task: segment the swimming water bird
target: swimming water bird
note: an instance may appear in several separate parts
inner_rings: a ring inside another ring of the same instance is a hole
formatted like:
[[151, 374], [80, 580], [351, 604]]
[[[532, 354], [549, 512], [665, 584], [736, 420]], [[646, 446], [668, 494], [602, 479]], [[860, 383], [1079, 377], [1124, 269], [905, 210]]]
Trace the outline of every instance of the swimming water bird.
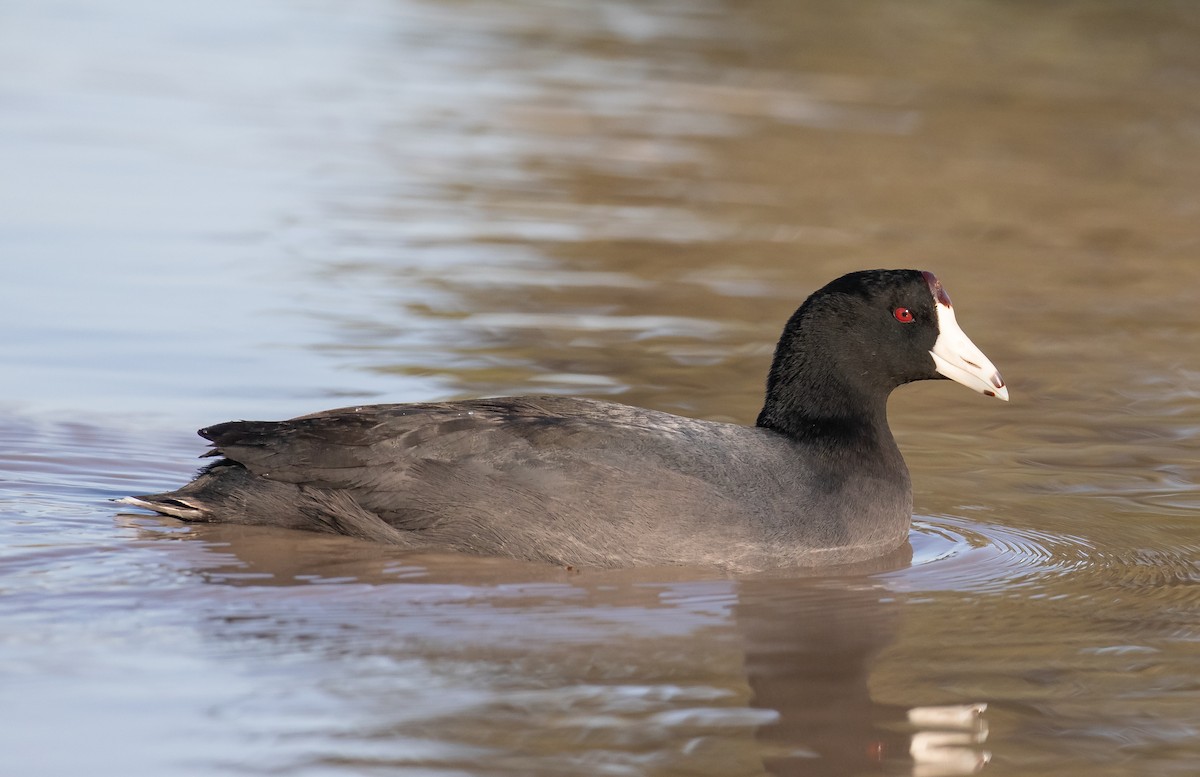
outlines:
[[233, 421], [199, 430], [218, 459], [180, 490], [119, 500], [187, 521], [267, 525], [341, 534], [415, 549], [460, 551], [580, 566], [712, 565], [735, 571], [843, 564], [883, 555], [905, 543], [913, 511], [909, 474], [887, 424], [886, 401], [893, 388], [915, 380], [948, 378], [986, 395], [1008, 400], [1007, 387], [994, 366], [960, 329], [949, 297], [934, 274], [912, 270], [873, 270], [850, 273], [814, 292], [789, 319], [776, 348], [761, 412], [754, 427], [700, 420], [609, 402], [554, 396], [498, 398], [423, 404], [381, 404], [331, 410], [284, 421]]

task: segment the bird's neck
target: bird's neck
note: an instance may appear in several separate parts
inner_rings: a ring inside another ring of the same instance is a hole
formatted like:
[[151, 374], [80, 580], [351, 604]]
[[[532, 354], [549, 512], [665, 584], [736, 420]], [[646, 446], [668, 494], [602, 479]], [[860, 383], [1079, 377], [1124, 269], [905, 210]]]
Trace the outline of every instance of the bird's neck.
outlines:
[[785, 382], [773, 373], [762, 410], [755, 425], [780, 433], [802, 443], [843, 445], [850, 442], [857, 448], [894, 447], [886, 416], [887, 394], [862, 390], [826, 375], [816, 376], [792, 375]]

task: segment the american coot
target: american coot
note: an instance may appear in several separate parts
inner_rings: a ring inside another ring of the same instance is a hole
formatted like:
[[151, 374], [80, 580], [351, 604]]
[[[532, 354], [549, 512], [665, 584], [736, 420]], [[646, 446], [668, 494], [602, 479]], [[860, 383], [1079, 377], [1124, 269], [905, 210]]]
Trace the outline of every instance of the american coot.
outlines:
[[609, 402], [552, 396], [483, 399], [442, 403], [373, 405], [332, 410], [278, 422], [232, 421], [200, 430], [219, 459], [178, 491], [127, 498], [121, 501], [189, 521], [268, 525], [342, 534], [416, 549], [453, 550], [573, 565], [616, 566], [700, 564], [740, 571], [844, 563], [883, 555], [906, 541], [912, 509], [909, 474], [886, 421], [886, 400], [893, 388], [915, 380], [949, 378], [986, 395], [1007, 399], [1007, 389], [997, 370], [959, 328], [948, 296], [934, 274], [912, 270], [850, 272], [812, 294], [789, 320], [776, 347], [763, 408], [754, 427], [698, 420]]

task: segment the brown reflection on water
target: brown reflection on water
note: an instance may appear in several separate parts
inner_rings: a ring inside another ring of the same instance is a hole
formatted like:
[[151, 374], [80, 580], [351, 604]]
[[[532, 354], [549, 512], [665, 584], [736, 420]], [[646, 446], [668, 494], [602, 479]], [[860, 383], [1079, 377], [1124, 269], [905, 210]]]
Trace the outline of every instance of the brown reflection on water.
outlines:
[[[468, 81], [476, 67], [498, 82], [524, 86], [487, 92], [470, 108], [472, 139], [497, 157], [466, 153], [421, 178], [421, 195], [363, 197], [334, 206], [345, 222], [336, 276], [354, 278], [417, 314], [428, 344], [406, 354], [402, 326], [388, 333], [386, 308], [341, 314], [353, 334], [330, 350], [369, 369], [444, 374], [461, 395], [549, 390], [604, 395], [707, 417], [749, 420], [756, 412], [771, 344], [790, 311], [810, 290], [846, 270], [875, 264], [934, 268], [953, 292], [968, 330], [1014, 381], [1015, 410], [983, 407], [942, 387], [916, 389], [896, 398], [898, 419], [937, 403], [948, 428], [1045, 425], [1085, 397], [1092, 417], [1123, 411], [1124, 393], [1148, 367], [1164, 381], [1185, 382], [1179, 355], [1195, 346], [1196, 224], [1195, 83], [1195, 20], [1189, 12], [1072, 4], [1051, 9], [934, 4], [917, 11], [881, 5], [759, 3], [713, 17], [665, 4], [644, 12], [620, 5], [612, 17], [651, 18], [649, 40], [600, 34], [558, 5], [536, 15], [509, 8], [495, 30], [482, 23], [476, 33], [505, 52], [499, 61], [466, 53], [458, 66]], [[418, 111], [380, 129], [381, 163], [398, 182], [412, 182], [410, 136], [458, 129], [461, 123]], [[421, 231], [426, 218], [449, 223], [450, 231]], [[452, 35], [442, 46], [466, 45]], [[432, 291], [414, 300], [413, 287]]]

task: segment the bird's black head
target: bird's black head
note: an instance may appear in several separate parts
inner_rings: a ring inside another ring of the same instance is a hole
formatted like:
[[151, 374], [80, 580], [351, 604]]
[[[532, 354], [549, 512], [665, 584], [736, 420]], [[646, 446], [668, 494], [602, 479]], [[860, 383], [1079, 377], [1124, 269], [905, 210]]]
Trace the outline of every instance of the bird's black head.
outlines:
[[950, 378], [981, 392], [1007, 399], [1007, 391], [997, 371], [958, 327], [948, 295], [933, 274], [914, 270], [872, 270], [849, 273], [814, 292], [790, 318], [778, 343], [768, 380], [766, 401], [757, 423], [795, 436], [822, 423], [856, 419], [883, 421], [887, 397], [894, 388], [916, 380]]

